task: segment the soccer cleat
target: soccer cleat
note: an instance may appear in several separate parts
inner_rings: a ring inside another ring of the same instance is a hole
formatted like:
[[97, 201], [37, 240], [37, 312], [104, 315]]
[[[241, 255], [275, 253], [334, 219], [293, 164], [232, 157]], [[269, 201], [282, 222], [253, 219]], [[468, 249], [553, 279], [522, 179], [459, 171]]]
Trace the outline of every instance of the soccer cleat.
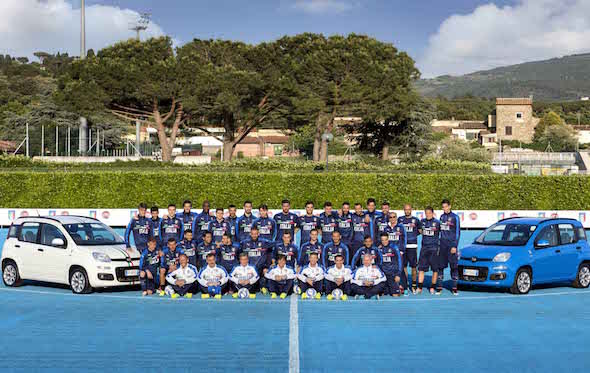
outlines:
[[159, 296], [161, 297], [165, 296], [165, 292], [162, 290], [160, 289], [157, 291]]
[[214, 297], [214, 298], [219, 300], [222, 299], [222, 295], [220, 294], [216, 294]]
[[249, 298], [251, 299], [255, 299], [256, 298], [256, 294], [252, 293], [253, 294], [249, 294]]
[[430, 288], [429, 291], [431, 295], [435, 294], [435, 292], [434, 288]]
[[281, 299], [285, 299], [287, 296], [287, 294], [285, 293], [281, 293], [280, 296]]
[[422, 289], [421, 288], [419, 289], [415, 289], [417, 290], [413, 293], [416, 295], [420, 295], [422, 293]]
[[308, 299], [308, 295], [306, 293], [302, 293], [301, 298], [302, 299]]
[[175, 294], [171, 294], [171, 298], [174, 299], [175, 299], [179, 298], [179, 294], [173, 293]]
[[459, 294], [457, 289], [452, 289], [452, 293], [454, 296], [458, 296]]
[[380, 300], [380, 296], [378, 293], [376, 296], [377, 301], [378, 300]]
[[320, 300], [321, 298], [321, 294], [320, 293], [316, 293], [315, 297], [313, 297], [317, 300]]
[[237, 293], [233, 293], [232, 296], [234, 298], [238, 298], [238, 293], [236, 292]]
[[334, 297], [332, 294], [328, 294], [327, 296], [327, 300], [331, 301], [332, 299], [333, 301]]
[[345, 301], [349, 298], [348, 297], [346, 294], [343, 294], [340, 299], [340, 300]]
[[441, 295], [442, 293], [442, 289], [437, 289], [436, 291], [436, 295]]
[[148, 292], [147, 291], [143, 291], [142, 294], [142, 296], [147, 296], [148, 294]]
[[360, 299], [359, 298], [359, 295], [355, 295], [354, 298], [356, 300]]
[[201, 294], [201, 299], [209, 299], [210, 297], [210, 295], [208, 294]]
[[277, 294], [273, 292], [272, 294], [271, 292], [271, 299], [276, 299], [277, 298]]
[[406, 289], [405, 288], [403, 295], [404, 296], [408, 296], [409, 295], [409, 291]]
[[192, 298], [193, 294], [191, 293], [186, 293], [184, 296], [185, 298], [190, 299]]
[[264, 287], [261, 289], [261, 292], [263, 295], [267, 295], [268, 293], [268, 289]]

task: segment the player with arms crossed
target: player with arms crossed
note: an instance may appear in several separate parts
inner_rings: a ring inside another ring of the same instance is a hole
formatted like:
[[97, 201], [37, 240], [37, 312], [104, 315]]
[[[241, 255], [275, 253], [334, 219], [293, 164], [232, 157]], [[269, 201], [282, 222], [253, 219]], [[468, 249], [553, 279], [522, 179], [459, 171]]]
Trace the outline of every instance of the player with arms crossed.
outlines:
[[293, 282], [296, 276], [294, 269], [286, 265], [286, 257], [280, 254], [277, 259], [277, 265], [270, 268], [268, 272], [264, 275], [268, 279], [268, 284], [272, 299], [276, 299], [279, 293], [281, 299], [285, 299], [292, 292], [293, 286]]

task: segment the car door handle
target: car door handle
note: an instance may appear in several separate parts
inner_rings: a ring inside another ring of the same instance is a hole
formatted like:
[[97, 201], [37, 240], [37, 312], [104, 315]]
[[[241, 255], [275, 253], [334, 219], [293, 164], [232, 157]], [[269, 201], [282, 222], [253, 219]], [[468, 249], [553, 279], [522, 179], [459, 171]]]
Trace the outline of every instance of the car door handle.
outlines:
[[583, 248], [581, 246], [577, 246], [576, 248], [577, 250], [581, 250]]
[[562, 250], [558, 249], [554, 251], [557, 253], [560, 253], [561, 251]]
[[37, 249], [39, 252], [43, 252], [45, 250], [43, 248], [39, 248]]
[[15, 245], [15, 248], [19, 248], [22, 246], [19, 245]]

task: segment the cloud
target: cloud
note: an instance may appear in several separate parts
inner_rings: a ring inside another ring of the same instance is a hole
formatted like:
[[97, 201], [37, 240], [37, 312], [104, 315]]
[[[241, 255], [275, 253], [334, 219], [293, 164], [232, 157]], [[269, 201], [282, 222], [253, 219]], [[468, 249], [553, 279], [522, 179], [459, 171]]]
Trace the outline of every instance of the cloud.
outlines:
[[333, 13], [339, 13], [347, 11], [351, 9], [356, 6], [355, 2], [344, 0], [295, 0], [295, 3], [293, 4], [293, 8], [302, 11], [306, 13], [314, 14]]
[[446, 19], [441, 25], [437, 33], [430, 37], [428, 46], [418, 65], [425, 77], [430, 77], [447, 74], [455, 75], [502, 66], [535, 60], [539, 60], [590, 51], [590, 0], [520, 0], [513, 6], [498, 7], [494, 4], [481, 5], [471, 13], [464, 15], [454, 15]]
[[[44, 51], [49, 53], [66, 52], [76, 56], [80, 54], [80, 9], [74, 9], [71, 3], [65, 0], [1, 0], [0, 9], [0, 53], [16, 56], [26, 56], [31, 57], [35, 51]], [[129, 26], [139, 18], [139, 13], [129, 9], [122, 9], [117, 7], [100, 5], [91, 5], [86, 7], [86, 47], [96, 51], [112, 44], [135, 36], [136, 32], [129, 30]], [[163, 30], [156, 24], [152, 23], [142, 34], [142, 38], [163, 35]]]

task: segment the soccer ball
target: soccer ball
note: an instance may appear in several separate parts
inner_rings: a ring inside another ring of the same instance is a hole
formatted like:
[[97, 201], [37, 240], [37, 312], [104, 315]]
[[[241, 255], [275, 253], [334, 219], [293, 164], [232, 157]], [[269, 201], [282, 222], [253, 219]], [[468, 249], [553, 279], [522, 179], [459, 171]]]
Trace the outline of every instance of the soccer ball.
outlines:
[[169, 285], [165, 287], [165, 294], [169, 296], [170, 296], [175, 293], [175, 292], [172, 287], [172, 286]]
[[300, 295], [302, 293], [301, 289], [298, 285], [294, 285], [293, 291], [294, 289], [295, 294]]
[[317, 292], [314, 288], [311, 288], [307, 289], [306, 293], [309, 298], [314, 298], [316, 296]]
[[336, 289], [332, 291], [332, 295], [336, 300], [340, 300], [343, 294], [342, 290], [340, 289]]
[[240, 288], [238, 292], [238, 297], [242, 299], [247, 299], [249, 296], [249, 290], [246, 288]]

